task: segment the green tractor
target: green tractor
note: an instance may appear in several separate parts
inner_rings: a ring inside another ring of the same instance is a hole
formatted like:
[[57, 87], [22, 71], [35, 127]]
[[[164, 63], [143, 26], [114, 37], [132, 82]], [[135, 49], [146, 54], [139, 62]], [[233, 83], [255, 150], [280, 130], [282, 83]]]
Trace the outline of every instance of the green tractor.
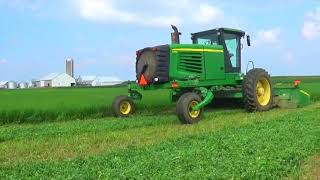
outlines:
[[[142, 99], [142, 95], [139, 91], [166, 89], [170, 89], [172, 102], [176, 102], [176, 112], [180, 121], [185, 124], [191, 124], [199, 122], [202, 118], [205, 106], [218, 99], [241, 99], [247, 112], [265, 111], [269, 110], [275, 106], [281, 106], [300, 107], [308, 104], [310, 100], [310, 96], [305, 92], [299, 89], [298, 84], [294, 87], [278, 88], [273, 86], [270, 76], [266, 70], [259, 68], [253, 68], [244, 75], [241, 71], [241, 52], [242, 48], [241, 39], [245, 38], [245, 32], [240, 30], [225, 28], [220, 28], [191, 34], [192, 44], [180, 44], [180, 33], [176, 27], [172, 25], [174, 31], [171, 35], [172, 44], [145, 48], [136, 52], [136, 71], [137, 83], [128, 84], [128, 95], [116, 97], [112, 105], [114, 113], [117, 117], [127, 117], [134, 112], [134, 101]], [[250, 46], [250, 36], [246, 36], [247, 45]]]

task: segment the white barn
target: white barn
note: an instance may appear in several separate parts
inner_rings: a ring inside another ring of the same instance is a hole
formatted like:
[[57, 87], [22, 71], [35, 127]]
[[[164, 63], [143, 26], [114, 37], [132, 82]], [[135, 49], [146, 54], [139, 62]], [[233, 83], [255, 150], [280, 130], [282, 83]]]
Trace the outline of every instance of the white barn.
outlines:
[[37, 88], [38, 87], [68, 87], [75, 86], [76, 83], [74, 78], [73, 78], [69, 75], [65, 73], [51, 73], [41, 78], [35, 82]]

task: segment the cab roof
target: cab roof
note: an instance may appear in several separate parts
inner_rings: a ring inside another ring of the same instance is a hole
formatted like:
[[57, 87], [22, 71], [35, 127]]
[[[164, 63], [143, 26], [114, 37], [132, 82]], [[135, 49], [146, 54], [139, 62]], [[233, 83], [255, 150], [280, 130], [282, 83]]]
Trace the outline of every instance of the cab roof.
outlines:
[[210, 30], [194, 33], [190, 34], [193, 36], [201, 35], [210, 34], [223, 31], [226, 32], [234, 33], [242, 36], [245, 36], [245, 32], [240, 30], [229, 28], [218, 28]]

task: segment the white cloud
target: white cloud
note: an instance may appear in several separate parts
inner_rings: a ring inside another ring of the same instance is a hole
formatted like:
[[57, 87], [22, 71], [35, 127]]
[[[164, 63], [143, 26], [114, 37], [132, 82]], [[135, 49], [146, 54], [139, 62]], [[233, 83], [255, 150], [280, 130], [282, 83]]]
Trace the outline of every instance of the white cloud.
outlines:
[[85, 18], [89, 20], [98, 21], [111, 21], [130, 22], [134, 21], [137, 19], [137, 15], [127, 12], [116, 9], [113, 5], [113, 4], [114, 3], [109, 0], [80, 0], [79, 3], [80, 14]]
[[307, 13], [306, 16], [303, 27], [302, 28], [302, 35], [305, 39], [310, 40], [320, 37], [320, 8], [318, 8], [312, 11]]
[[5, 59], [0, 59], [0, 64], [6, 64], [8, 61]]
[[279, 27], [275, 27], [277, 28], [274, 28], [266, 30], [262, 30], [258, 32], [258, 40], [264, 43], [275, 43], [279, 41], [279, 38], [281, 33], [281, 29]]
[[[188, 0], [182, 0], [174, 1], [164, 0], [165, 2], [160, 3], [166, 4], [158, 8], [151, 8], [136, 12], [125, 9], [119, 7], [120, 2], [112, 0], [73, 0], [81, 17], [87, 20], [92, 21], [103, 23], [116, 23], [131, 24], [149, 26], [153, 26], [166, 27], [172, 24], [181, 25], [179, 24], [186, 23], [209, 24], [216, 20], [221, 20], [223, 17], [223, 11], [217, 7], [207, 4], [203, 4], [195, 2]], [[185, 13], [187, 12], [193, 12], [191, 13]]]
[[13, 7], [17, 8], [21, 10], [30, 10], [34, 12], [38, 11], [40, 7], [39, 8], [40, 4], [41, 1], [37, 0], [12, 0], [5, 2], [9, 7]]
[[273, 27], [275, 28], [265, 29], [258, 31], [256, 38], [254, 39], [252, 44], [255, 46], [265, 45], [266, 44], [275, 44], [279, 42], [280, 41], [281, 29], [278, 27]]
[[308, 40], [312, 40], [312, 39], [320, 37], [320, 24], [316, 23], [317, 22], [307, 21], [306, 23], [305, 21], [302, 29], [302, 34], [304, 38]]
[[[148, 0], [140, 0], [139, 3], [142, 6], [134, 7], [138, 5], [132, 1], [125, 2], [114, 0], [76, 0], [60, 1], [50, 4], [46, 1], [38, 0], [12, 0], [4, 3], [6, 5], [20, 9], [33, 11], [39, 15], [44, 15], [49, 17], [54, 16], [69, 17], [68, 14], [74, 16], [74, 13], [84, 20], [100, 23], [124, 24], [161, 27], [167, 27], [171, 24], [182, 25], [191, 25], [195, 23], [199, 25], [225, 24], [224, 17], [224, 13], [222, 9], [210, 3], [199, 2], [190, 0], [165, 0], [153, 2]], [[56, 8], [60, 8], [61, 14], [56, 14]], [[47, 8], [53, 6], [53, 8]]]
[[139, 23], [143, 25], [154, 26], [158, 26], [165, 27], [170, 25], [171, 24], [175, 24], [179, 25], [181, 23], [181, 19], [179, 17], [175, 16], [157, 16], [159, 17], [155, 17], [148, 19], [145, 20], [147, 21], [142, 21]]
[[171, 0], [163, 0], [160, 2], [164, 5], [162, 6], [168, 6], [168, 7], [177, 9], [178, 8], [180, 9], [183, 8], [181, 9], [185, 8], [189, 8], [192, 3], [192, 0], [173, 0], [175, 1]]
[[127, 11], [116, 8], [116, 3], [110, 0], [81, 0], [79, 1], [74, 1], [78, 4], [80, 14], [84, 19], [99, 22], [127, 23], [143, 25], [154, 26], [167, 26], [171, 24], [179, 24], [181, 20], [176, 16], [148, 16]]
[[192, 16], [192, 20], [196, 23], [201, 24], [207, 24], [212, 23], [212, 21], [218, 20], [223, 18], [223, 11], [216, 7], [206, 4], [200, 4], [198, 10], [195, 11]]

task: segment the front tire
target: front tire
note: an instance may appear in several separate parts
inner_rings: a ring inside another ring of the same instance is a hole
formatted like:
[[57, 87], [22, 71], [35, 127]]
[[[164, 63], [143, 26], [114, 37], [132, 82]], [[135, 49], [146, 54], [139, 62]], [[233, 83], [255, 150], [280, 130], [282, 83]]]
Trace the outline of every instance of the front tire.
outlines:
[[244, 103], [246, 111], [250, 112], [261, 111], [266, 111], [272, 109], [273, 97], [272, 84], [270, 75], [263, 69], [257, 68], [258, 69], [253, 69], [248, 72], [245, 77], [243, 83], [243, 91]]
[[134, 112], [135, 109], [133, 99], [127, 96], [119, 96], [115, 98], [112, 105], [113, 113], [116, 117], [127, 117]]
[[182, 95], [179, 99], [177, 103], [176, 108], [177, 115], [182, 124], [193, 124], [198, 122], [202, 119], [203, 113], [203, 109], [201, 109], [197, 111], [192, 110], [192, 107], [196, 106], [198, 104], [202, 101], [200, 96], [198, 94], [189, 92]]

